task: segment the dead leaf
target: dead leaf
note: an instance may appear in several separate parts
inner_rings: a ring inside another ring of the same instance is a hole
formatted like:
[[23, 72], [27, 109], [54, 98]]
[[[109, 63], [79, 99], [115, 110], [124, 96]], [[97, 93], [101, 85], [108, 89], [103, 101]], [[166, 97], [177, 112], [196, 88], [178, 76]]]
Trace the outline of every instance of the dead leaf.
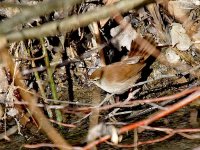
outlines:
[[[134, 31], [130, 25], [128, 25], [123, 31], [122, 29], [120, 25], [116, 27], [111, 29], [110, 32], [111, 36], [113, 37], [112, 41], [111, 41], [114, 46], [120, 51], [122, 50], [122, 47], [126, 47], [130, 52], [132, 40], [134, 40], [136, 38], [137, 34], [135, 30]], [[125, 18], [121, 21], [124, 21], [129, 22], [130, 18], [127, 16], [128, 17], [123, 17]]]
[[175, 46], [175, 44], [177, 48], [182, 51], [188, 50], [189, 48], [192, 44], [190, 37], [187, 35], [186, 31], [181, 24], [177, 23], [172, 23], [172, 28], [170, 32], [172, 42], [172, 46]]

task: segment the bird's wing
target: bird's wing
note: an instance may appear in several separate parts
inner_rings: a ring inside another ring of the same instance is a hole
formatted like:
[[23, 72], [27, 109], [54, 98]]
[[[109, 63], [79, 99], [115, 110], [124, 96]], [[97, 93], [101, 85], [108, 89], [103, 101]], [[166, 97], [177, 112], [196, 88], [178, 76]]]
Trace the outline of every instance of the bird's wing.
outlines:
[[[144, 63], [128, 64], [124, 64], [119, 62], [119, 63], [114, 63], [116, 64], [108, 65], [105, 69], [107, 70], [104, 73], [105, 76], [107, 76], [107, 79], [111, 81], [122, 82], [135, 76], [138, 76], [138, 74], [140, 71], [145, 65]], [[120, 65], [118, 64], [120, 63]]]

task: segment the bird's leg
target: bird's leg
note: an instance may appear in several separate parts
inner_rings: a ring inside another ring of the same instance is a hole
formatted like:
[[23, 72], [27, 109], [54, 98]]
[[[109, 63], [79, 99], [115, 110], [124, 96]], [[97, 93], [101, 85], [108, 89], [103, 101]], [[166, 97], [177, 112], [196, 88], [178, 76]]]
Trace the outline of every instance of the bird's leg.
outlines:
[[134, 99], [136, 94], [142, 89], [140, 88], [133, 90], [135, 89], [131, 88], [129, 94], [128, 93], [128, 98], [127, 99], [129, 100]]

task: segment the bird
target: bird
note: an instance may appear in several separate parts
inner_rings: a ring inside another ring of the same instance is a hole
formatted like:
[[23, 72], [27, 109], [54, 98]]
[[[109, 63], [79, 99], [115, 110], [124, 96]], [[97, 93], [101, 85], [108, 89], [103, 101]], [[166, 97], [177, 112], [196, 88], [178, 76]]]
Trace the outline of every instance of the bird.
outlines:
[[[116, 94], [122, 94], [132, 87], [138, 80], [141, 76], [142, 69], [146, 66], [146, 62], [145, 62], [150, 55], [152, 55], [145, 50], [143, 49], [148, 48], [146, 45], [148, 42], [142, 38], [138, 38], [137, 40], [133, 41], [132, 42], [131, 46], [132, 48], [128, 55], [128, 58], [119, 62], [116, 62], [102, 67], [95, 70], [89, 77], [90, 81], [92, 82], [105, 91], [109, 93]], [[143, 42], [142, 44], [137, 44], [140, 43]]]

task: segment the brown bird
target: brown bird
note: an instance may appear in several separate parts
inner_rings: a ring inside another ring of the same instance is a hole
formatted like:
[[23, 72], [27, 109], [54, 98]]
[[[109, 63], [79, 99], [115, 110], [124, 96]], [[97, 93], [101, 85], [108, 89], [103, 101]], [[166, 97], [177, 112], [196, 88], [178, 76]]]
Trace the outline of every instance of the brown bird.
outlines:
[[130, 57], [125, 60], [108, 65], [97, 69], [91, 74], [90, 79], [90, 80], [102, 89], [106, 91], [107, 92], [117, 94], [121, 94], [123, 93], [133, 86], [137, 80], [141, 77], [141, 70], [145, 67], [146, 63], [145, 60], [151, 55], [143, 48], [147, 48], [145, 42], [148, 42], [145, 40], [143, 44], [138, 45], [138, 43], [139, 43], [145, 39], [139, 38], [132, 42], [132, 48], [128, 56]]

